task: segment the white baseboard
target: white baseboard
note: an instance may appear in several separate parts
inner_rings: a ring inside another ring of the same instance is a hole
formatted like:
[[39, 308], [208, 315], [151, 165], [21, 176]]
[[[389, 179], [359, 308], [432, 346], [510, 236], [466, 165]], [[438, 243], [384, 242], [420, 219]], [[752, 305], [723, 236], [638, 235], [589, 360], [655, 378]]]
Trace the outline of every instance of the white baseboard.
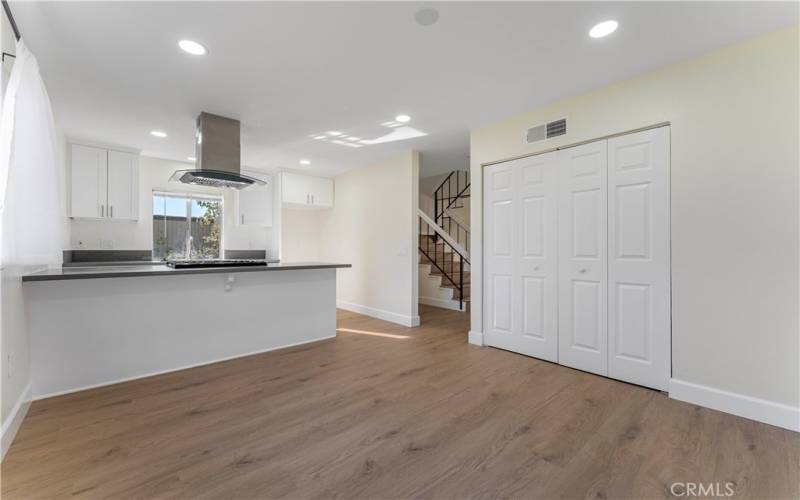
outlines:
[[339, 300], [337, 300], [337, 307], [349, 311], [365, 315], [387, 321], [410, 327], [415, 327], [420, 325], [420, 316], [416, 316], [404, 315], [380, 309]]
[[2, 436], [0, 444], [0, 462], [4, 458], [12, 443], [26, 415], [31, 403], [31, 384], [29, 383], [23, 391], [15, 404], [8, 417], [2, 426]]
[[468, 333], [468, 343], [479, 346], [485, 346], [482, 332], [470, 330]]
[[419, 297], [419, 303], [436, 307], [453, 310], [460, 311], [466, 311], [466, 304], [465, 302], [463, 308], [459, 309], [459, 305], [458, 301], [450, 299], [443, 299], [431, 297]]
[[215, 359], [154, 372], [150, 372], [133, 376], [106, 381], [101, 383], [72, 388], [66, 390], [32, 396], [30, 400], [35, 401], [97, 388], [160, 375], [227, 361], [297, 346], [329, 339], [337, 337], [334, 335], [278, 346], [256, 351]]
[[800, 408], [718, 389], [672, 378], [669, 384], [669, 397], [678, 400], [717, 410], [798, 432], [800, 432]]

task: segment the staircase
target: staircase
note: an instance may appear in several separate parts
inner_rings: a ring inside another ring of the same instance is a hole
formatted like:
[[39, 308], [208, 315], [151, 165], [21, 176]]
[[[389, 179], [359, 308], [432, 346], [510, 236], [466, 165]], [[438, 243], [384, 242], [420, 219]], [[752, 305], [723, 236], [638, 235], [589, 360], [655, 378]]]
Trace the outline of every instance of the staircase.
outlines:
[[462, 269], [460, 256], [447, 245], [441, 242], [436, 242], [436, 236], [420, 234], [420, 248], [428, 247], [432, 253], [428, 254], [420, 252], [420, 279], [426, 278], [430, 284], [420, 283], [420, 295], [431, 305], [465, 311], [469, 311], [471, 281], [468, 261], [464, 260], [464, 268]]
[[465, 199], [469, 197], [469, 173], [453, 171], [437, 189], [434, 194], [434, 220], [419, 209], [420, 225], [419, 244], [420, 272], [419, 295], [421, 303], [463, 311], [469, 311], [471, 285], [469, 255], [469, 227], [456, 213], [457, 209], [465, 207]]

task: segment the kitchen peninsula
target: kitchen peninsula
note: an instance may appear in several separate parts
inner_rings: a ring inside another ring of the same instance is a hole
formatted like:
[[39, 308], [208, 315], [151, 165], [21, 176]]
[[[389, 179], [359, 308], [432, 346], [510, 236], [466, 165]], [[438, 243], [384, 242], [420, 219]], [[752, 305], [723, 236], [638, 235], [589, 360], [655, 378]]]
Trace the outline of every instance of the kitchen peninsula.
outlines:
[[336, 270], [350, 264], [312, 263], [273, 264], [256, 267], [174, 269], [161, 265], [67, 267], [36, 272], [23, 277], [31, 347], [32, 397], [36, 399], [144, 377], [334, 337], [336, 333]]

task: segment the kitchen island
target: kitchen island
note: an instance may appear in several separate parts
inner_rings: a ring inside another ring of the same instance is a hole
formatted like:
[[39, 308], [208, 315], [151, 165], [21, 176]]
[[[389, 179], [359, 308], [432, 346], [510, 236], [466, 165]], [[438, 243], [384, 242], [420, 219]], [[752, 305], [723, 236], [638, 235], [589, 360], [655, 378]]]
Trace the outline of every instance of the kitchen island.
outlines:
[[336, 336], [336, 269], [350, 267], [346, 264], [304, 262], [272, 264], [268, 266], [185, 269], [174, 269], [159, 265], [68, 267], [37, 272], [22, 277], [31, 346], [32, 396], [37, 399], [331, 338]]

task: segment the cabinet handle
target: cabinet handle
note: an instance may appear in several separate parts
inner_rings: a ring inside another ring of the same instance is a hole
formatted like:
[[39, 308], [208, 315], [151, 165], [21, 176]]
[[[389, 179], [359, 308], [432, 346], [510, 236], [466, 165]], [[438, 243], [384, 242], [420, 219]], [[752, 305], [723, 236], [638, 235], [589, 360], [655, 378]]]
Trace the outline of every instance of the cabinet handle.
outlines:
[[241, 220], [241, 224], [244, 225], [244, 214], [241, 214], [240, 216]]
[[105, 209], [104, 211], [105, 206], [104, 205], [100, 205], [101, 211], [101, 218], [105, 216]]
[[580, 268], [579, 271], [579, 273], [584, 273], [588, 270], [585, 268]]
[[314, 197], [314, 195], [311, 195], [311, 201], [312, 205], [315, 204]]
[[110, 206], [110, 218], [113, 218], [113, 206]]

